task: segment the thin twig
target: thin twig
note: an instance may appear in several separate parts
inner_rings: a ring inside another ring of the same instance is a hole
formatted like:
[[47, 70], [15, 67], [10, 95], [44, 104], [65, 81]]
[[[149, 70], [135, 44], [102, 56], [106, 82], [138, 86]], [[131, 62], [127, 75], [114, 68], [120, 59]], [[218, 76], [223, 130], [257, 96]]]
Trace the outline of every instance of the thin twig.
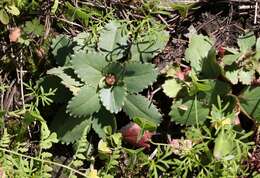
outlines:
[[85, 28], [81, 25], [77, 23], [73, 22], [70, 21], [59, 17], [56, 17], [57, 20], [62, 21], [71, 25], [73, 25], [81, 28], [83, 29]]
[[254, 24], [258, 23], [257, 22], [258, 10], [258, 2], [256, 2], [255, 7], [255, 11], [254, 20]]
[[4, 110], [8, 111], [10, 106], [15, 92], [16, 92], [16, 89], [17, 88], [13, 87], [16, 81], [16, 79], [14, 79], [9, 86], [9, 88], [5, 94], [4, 105]]
[[20, 71], [20, 90], [21, 94], [22, 106], [25, 111], [25, 104], [24, 95], [23, 80], [23, 67], [21, 64]]

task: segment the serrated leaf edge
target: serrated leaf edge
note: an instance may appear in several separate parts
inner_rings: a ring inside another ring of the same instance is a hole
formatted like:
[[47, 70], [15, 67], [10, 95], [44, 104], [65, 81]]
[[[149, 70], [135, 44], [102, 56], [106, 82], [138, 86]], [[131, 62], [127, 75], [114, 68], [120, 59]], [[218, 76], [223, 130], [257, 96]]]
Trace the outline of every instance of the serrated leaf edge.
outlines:
[[[159, 126], [160, 124], [162, 119], [162, 115], [159, 111], [159, 110], [153, 102], [152, 102], [146, 97], [142, 95], [134, 93], [131, 94], [133, 95], [137, 95], [138, 97], [138, 95], [142, 97], [143, 97], [146, 102], [151, 102], [150, 106], [151, 105], [153, 105], [155, 111], [157, 111], [157, 112], [160, 116], [160, 122], [156, 125]], [[126, 115], [130, 117], [127, 112], [123, 109], [123, 110]], [[131, 119], [132, 121], [132, 118]]]
[[[76, 118], [84, 117], [89, 116], [85, 114], [81, 115], [73, 115], [73, 114], [69, 112], [69, 106], [74, 98], [79, 94], [77, 92], [77, 95], [75, 95], [71, 98], [66, 107], [66, 114], [69, 114], [69, 116]], [[89, 115], [93, 115], [93, 114], [98, 112], [100, 108], [99, 109], [91, 114]], [[87, 86], [89, 86], [93, 88], [95, 88], [89, 85]], [[101, 102], [100, 105], [102, 105]]]
[[[156, 76], [157, 77], [148, 84], [141, 90], [140, 91], [130, 92], [129, 90], [129, 93], [134, 94], [138, 94], [139, 92], [143, 92], [142, 91], [150, 86], [155, 82], [156, 82], [159, 74], [159, 72], [155, 66], [154, 64], [148, 63], [140, 63], [143, 65], [148, 65], [152, 66], [154, 72]], [[141, 64], [137, 62], [131, 62], [133, 63], [129, 63], [132, 64]], [[127, 84], [125, 84], [126, 86], [127, 89]], [[128, 89], [127, 90], [128, 92]]]
[[100, 97], [100, 93], [101, 89], [99, 92], [99, 95], [98, 95], [101, 102], [101, 105], [105, 107], [106, 109], [107, 110], [111, 113], [115, 113], [116, 114], [124, 109], [123, 108], [123, 107], [125, 103], [125, 100], [128, 95], [127, 92], [128, 94], [127, 89], [126, 87], [122, 87], [125, 89], [125, 94], [123, 102], [121, 103], [122, 105], [121, 109], [115, 112], [111, 112], [109, 108], [108, 109], [107, 105], [104, 105], [104, 103], [101, 96]]

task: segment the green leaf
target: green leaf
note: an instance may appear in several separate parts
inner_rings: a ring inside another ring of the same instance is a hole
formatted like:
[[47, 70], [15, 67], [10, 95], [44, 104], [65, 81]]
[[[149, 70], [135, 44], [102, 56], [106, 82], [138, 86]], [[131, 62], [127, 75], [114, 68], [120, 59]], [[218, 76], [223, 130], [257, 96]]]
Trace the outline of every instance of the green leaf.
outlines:
[[46, 123], [47, 122], [41, 122], [41, 134], [40, 147], [43, 149], [47, 149], [51, 148], [52, 144], [52, 143], [56, 143], [58, 142], [57, 138], [57, 134], [55, 133], [51, 133]]
[[79, 159], [85, 160], [87, 158], [82, 154], [76, 154], [76, 157]]
[[206, 95], [205, 99], [210, 99], [208, 100], [209, 102], [210, 107], [212, 104], [217, 105], [217, 98], [218, 96], [223, 97], [224, 97], [231, 91], [231, 87], [229, 83], [223, 81], [217, 80], [211, 80], [210, 83], [211, 83], [211, 87], [212, 89], [206, 92]]
[[79, 78], [88, 84], [94, 87], [97, 87], [102, 77], [103, 77], [102, 72], [103, 69], [107, 64], [105, 56], [99, 53], [91, 53], [87, 54], [82, 52], [80, 53], [75, 54], [77, 55], [72, 56], [72, 60], [71, 62], [76, 74], [77, 74]]
[[114, 146], [120, 147], [122, 144], [122, 134], [120, 133], [115, 133], [110, 136], [111, 137], [111, 141], [112, 141], [111, 145]]
[[240, 52], [239, 54], [230, 54], [226, 55], [223, 57], [223, 61], [225, 65], [231, 65], [241, 56]]
[[71, 67], [60, 67], [56, 68], [53, 68], [47, 71], [47, 74], [52, 75], [54, 75], [62, 79], [62, 81], [61, 83], [66, 87], [75, 95], [77, 94], [79, 90], [82, 85], [80, 82], [75, 79], [75, 75]]
[[204, 58], [207, 58], [208, 56], [209, 51], [211, 50], [213, 41], [211, 40], [207, 37], [202, 35], [197, 35], [195, 34], [191, 36], [189, 46], [186, 50], [185, 53], [185, 60], [188, 62], [190, 62], [191, 66], [196, 72], [200, 72], [201, 71]]
[[111, 154], [112, 152], [112, 150], [108, 147], [108, 143], [101, 139], [98, 144], [98, 152], [102, 154], [106, 154], [104, 155], [108, 154]]
[[149, 33], [144, 34], [144, 36], [138, 36], [131, 47], [131, 60], [135, 61], [139, 61], [148, 62], [150, 61], [165, 48], [166, 45], [169, 40], [169, 33], [166, 31], [159, 29], [156, 30]]
[[57, 133], [58, 139], [62, 142], [67, 144], [76, 142], [77, 141], [81, 138], [83, 133], [86, 128], [86, 127], [90, 127], [92, 122], [89, 116], [88, 117], [84, 117], [74, 118], [65, 113], [66, 109], [65, 107], [61, 107], [57, 112], [57, 114], [55, 115], [50, 127], [53, 130]]
[[196, 3], [171, 3], [171, 6], [173, 9], [178, 11], [182, 17], [187, 17], [189, 10], [193, 8], [195, 4]]
[[7, 13], [4, 9], [0, 9], [0, 20], [2, 24], [7, 25], [9, 22], [9, 17]]
[[[119, 63], [117, 63], [111, 62], [113, 63], [109, 63], [103, 70], [103, 72], [102, 70], [104, 76], [108, 74], [112, 74], [115, 75], [117, 80], [123, 80], [122, 79], [122, 78], [124, 74], [124, 70], [123, 66]], [[121, 81], [117, 81], [119, 82]]]
[[235, 85], [236, 84], [238, 83], [238, 70], [233, 70], [229, 71], [226, 71], [225, 75], [228, 80], [230, 80], [231, 83]]
[[91, 37], [92, 37], [90, 33], [88, 32], [84, 32], [86, 31], [78, 33], [74, 38], [73, 36], [73, 41], [77, 42], [77, 45], [81, 46], [82, 48], [85, 44], [86, 46], [86, 44]]
[[14, 5], [9, 5], [11, 6], [5, 6], [6, 11], [11, 14], [16, 16], [20, 15], [20, 12], [18, 8]]
[[20, 11], [19, 10], [15, 5], [10, 5], [12, 6], [5, 6], [6, 11], [11, 14], [16, 16], [20, 15]]
[[42, 159], [47, 158], [51, 158], [53, 155], [50, 153], [46, 152], [42, 152], [41, 155], [41, 157]]
[[31, 110], [33, 111], [27, 111], [25, 112], [23, 122], [27, 124], [28, 125], [30, 125], [32, 122], [37, 121], [43, 122], [45, 121], [42, 117], [39, 112], [35, 111]]
[[201, 75], [205, 78], [210, 79], [214, 79], [218, 77], [221, 73], [221, 69], [218, 63], [217, 64], [216, 55], [216, 50], [213, 48], [212, 47], [208, 54], [207, 58], [204, 58], [202, 64], [202, 68]]
[[57, 135], [56, 133], [51, 133], [51, 135], [46, 139], [40, 142], [40, 147], [43, 149], [50, 149], [52, 147], [52, 143], [57, 143], [58, 142]]
[[260, 38], [257, 38], [256, 47], [256, 51], [260, 51]]
[[54, 14], [55, 14], [56, 10], [58, 9], [59, 1], [60, 0], [54, 0], [53, 6], [51, 8], [51, 13]]
[[246, 85], [250, 85], [252, 82], [255, 76], [255, 72], [253, 70], [249, 71], [240, 70], [238, 74], [239, 80], [242, 84]]
[[136, 124], [137, 124], [144, 130], [155, 131], [157, 127], [157, 125], [153, 122], [152, 122], [149, 120], [145, 118], [138, 117], [134, 117], [133, 120]]
[[230, 154], [231, 154], [234, 148], [234, 143], [232, 137], [227, 133], [225, 133], [223, 129], [222, 129], [215, 140], [215, 144], [213, 154], [216, 159], [219, 160], [224, 158]]
[[196, 125], [196, 113], [198, 117], [198, 124], [202, 124], [206, 120], [209, 113], [209, 108], [203, 104], [199, 101], [197, 101], [197, 114], [196, 111], [195, 102], [196, 102], [194, 98], [185, 98], [173, 102], [173, 103], [170, 114], [172, 120], [179, 124], [186, 125]]
[[242, 111], [246, 113], [246, 114], [254, 119], [256, 119], [256, 121], [260, 122], [260, 87], [253, 88], [251, 87], [249, 88], [247, 88], [243, 94], [239, 96], [240, 104]]
[[162, 85], [164, 93], [168, 96], [174, 98], [175, 98], [179, 91], [180, 91], [182, 87], [183, 86], [174, 79], [169, 79], [171, 80], [166, 80], [166, 82]]
[[101, 107], [101, 108], [98, 113], [95, 113], [92, 118], [93, 118], [92, 125], [92, 126], [94, 130], [98, 135], [101, 138], [106, 138], [106, 133], [104, 129], [105, 127], [110, 126], [112, 128], [113, 132], [115, 132], [117, 127], [116, 120], [115, 116], [105, 109], [106, 108]]
[[146, 88], [154, 82], [156, 81], [157, 77], [157, 73], [154, 68], [154, 65], [150, 64], [132, 63], [127, 63], [125, 67], [125, 74], [124, 81], [128, 90], [128, 91], [132, 92], [136, 92], [136, 93], [141, 91], [145, 88]]
[[54, 58], [56, 62], [56, 64], [57, 64], [61, 66], [68, 65], [68, 64], [70, 60], [70, 56], [73, 52], [73, 49], [74, 45], [71, 40], [70, 40], [68, 36], [64, 35], [60, 35], [58, 36], [52, 40], [52, 43], [51, 48], [53, 49], [52, 52], [53, 56], [54, 54]]
[[125, 98], [127, 94], [125, 88], [121, 86], [113, 86], [115, 87], [105, 88], [101, 89], [99, 92], [100, 99], [102, 102], [103, 106], [112, 113], [117, 113], [121, 110], [124, 103]]
[[42, 24], [41, 25], [39, 20], [35, 18], [36, 19], [34, 19], [31, 21], [27, 21], [25, 24], [25, 26], [23, 30], [27, 33], [29, 34], [32, 33], [37, 36], [39, 36], [37, 37], [43, 36], [44, 32], [44, 27]]
[[84, 116], [89, 116], [100, 109], [100, 104], [98, 94], [95, 88], [84, 85], [86, 86], [82, 87], [78, 94], [79, 95], [74, 96], [69, 102], [67, 108], [67, 112], [68, 112], [73, 116], [80, 117]]
[[203, 79], [199, 80], [193, 71], [191, 74], [192, 81], [192, 85], [189, 86], [189, 95], [191, 95], [192, 96], [201, 91], [202, 92], [206, 92], [212, 90], [212, 80], [210, 79]]
[[72, 95], [68, 88], [67, 88], [63, 85], [60, 83], [62, 82], [60, 78], [56, 76], [52, 75], [48, 75], [42, 78], [37, 81], [39, 85], [39, 87], [43, 87], [44, 91], [49, 91], [51, 88], [52, 90], [56, 89], [55, 95], [49, 96], [50, 99], [56, 103], [67, 103], [68, 101], [72, 96]]
[[102, 50], [112, 53], [111, 54], [112, 59], [119, 59], [123, 57], [124, 49], [127, 47], [128, 35], [127, 31], [123, 27], [119, 22], [115, 21], [112, 21], [107, 24], [106, 24], [104, 28], [101, 32], [98, 45]]
[[239, 37], [237, 41], [239, 47], [241, 52], [243, 52], [243, 53], [247, 51], [253, 49], [251, 48], [255, 45], [256, 41], [256, 38], [253, 32], [249, 32], [244, 35]]
[[124, 112], [128, 114], [130, 117], [131, 118], [138, 117], [146, 119], [150, 122], [154, 123], [154, 124], [158, 125], [161, 121], [160, 122], [161, 115], [156, 108], [148, 99], [143, 96], [139, 95], [131, 94], [126, 97], [125, 103], [123, 107]]
[[239, 54], [239, 52], [237, 48], [229, 47], [225, 47], [224, 49], [228, 52], [232, 54]]
[[76, 159], [75, 161], [74, 159], [72, 163], [74, 167], [80, 167], [84, 165], [83, 161], [81, 160]]

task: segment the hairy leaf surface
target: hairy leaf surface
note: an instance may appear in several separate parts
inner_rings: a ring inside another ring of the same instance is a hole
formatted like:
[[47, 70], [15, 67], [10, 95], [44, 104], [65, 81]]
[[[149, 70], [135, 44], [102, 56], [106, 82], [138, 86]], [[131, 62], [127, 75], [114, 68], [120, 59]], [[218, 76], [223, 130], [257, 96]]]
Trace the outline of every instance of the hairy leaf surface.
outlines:
[[255, 87], [257, 88], [248, 88], [243, 94], [239, 96], [240, 104], [243, 111], [247, 113], [246, 114], [257, 120], [259, 123], [260, 121], [260, 87]]
[[102, 75], [102, 69], [106, 66], [107, 62], [106, 61], [105, 56], [100, 53], [91, 53], [87, 54], [82, 52], [83, 53], [78, 53], [72, 57], [72, 65], [75, 71], [75, 72], [79, 77], [81, 79], [88, 84], [94, 87], [96, 87], [103, 76]]
[[212, 47], [212, 40], [210, 40], [207, 36], [199, 35], [193, 35], [190, 39], [189, 47], [188, 48], [185, 52], [185, 59], [188, 63], [189, 61], [191, 66], [196, 72], [200, 72], [202, 68], [203, 60], [208, 57], [208, 54]]
[[75, 79], [75, 75], [71, 67], [59, 67], [57, 68], [53, 68], [47, 71], [47, 74], [52, 75], [54, 75], [62, 79], [61, 83], [66, 87], [75, 95], [76, 95], [79, 90], [79, 87], [83, 85], [78, 81]]
[[112, 113], [117, 113], [121, 110], [124, 103], [125, 98], [127, 94], [125, 88], [121, 86], [114, 86], [116, 87], [105, 88], [101, 89], [99, 93], [100, 97], [100, 99], [107, 110], [108, 110]]
[[119, 59], [123, 57], [124, 50], [127, 45], [128, 35], [125, 29], [123, 29], [122, 25], [119, 23], [115, 21], [111, 21], [110, 23], [106, 24], [104, 28], [101, 32], [98, 45], [101, 49], [106, 51], [110, 53], [113, 60], [114, 59]]
[[138, 117], [142, 118], [143, 119], [148, 119], [150, 123], [151, 122], [156, 123], [154, 124], [159, 124], [160, 122], [161, 115], [156, 108], [148, 99], [143, 96], [139, 95], [131, 94], [126, 97], [125, 103], [123, 107], [124, 112], [128, 114], [131, 118]]
[[131, 48], [131, 56], [133, 61], [142, 61], [144, 62], [151, 61], [153, 57], [154, 57], [164, 49], [169, 39], [169, 33], [166, 31], [160, 30], [158, 29], [157, 31], [146, 33], [144, 37], [138, 37], [138, 38], [134, 43]]
[[176, 97], [177, 93], [181, 90], [182, 86], [180, 83], [178, 83], [175, 79], [171, 79], [169, 80], [168, 80], [162, 85], [164, 93], [168, 96], [173, 98]]
[[91, 122], [92, 122], [89, 116], [87, 117], [82, 117], [74, 118], [68, 114], [65, 113], [66, 108], [65, 107], [61, 107], [58, 111], [56, 115], [55, 114], [54, 119], [51, 124], [51, 129], [55, 131], [57, 134], [60, 141], [67, 144], [73, 143], [79, 140], [85, 128], [91, 126]]
[[72, 115], [78, 117], [89, 116], [100, 109], [100, 104], [98, 94], [95, 88], [84, 85], [86, 86], [82, 87], [78, 94], [71, 99], [68, 104], [67, 108], [67, 112], [69, 112], [71, 116]]
[[70, 61], [70, 56], [73, 52], [73, 49], [74, 45], [71, 40], [70, 40], [68, 36], [64, 35], [60, 35], [56, 37], [56, 38], [52, 40], [52, 44], [51, 47], [53, 49], [52, 52], [53, 56], [54, 54], [54, 58], [56, 62], [56, 64], [57, 64], [61, 66], [68, 65]]
[[148, 85], [151, 85], [157, 78], [157, 73], [155, 70], [153, 65], [151, 64], [130, 63], [127, 63], [125, 67], [125, 74], [124, 81], [129, 92], [139, 92], [148, 87]]
[[250, 33], [246, 33], [245, 35], [239, 37], [237, 41], [239, 48], [240, 46], [240, 51], [242, 52], [246, 52], [246, 51], [251, 49], [255, 44], [256, 42], [256, 38], [253, 32], [248, 32]]
[[116, 119], [115, 116], [105, 109], [106, 108], [101, 107], [101, 108], [97, 114], [96, 112], [93, 116], [92, 126], [93, 128], [100, 138], [104, 138], [106, 137], [106, 133], [105, 133], [104, 129], [106, 126], [110, 126], [111, 127], [113, 132], [115, 132], [117, 127]]

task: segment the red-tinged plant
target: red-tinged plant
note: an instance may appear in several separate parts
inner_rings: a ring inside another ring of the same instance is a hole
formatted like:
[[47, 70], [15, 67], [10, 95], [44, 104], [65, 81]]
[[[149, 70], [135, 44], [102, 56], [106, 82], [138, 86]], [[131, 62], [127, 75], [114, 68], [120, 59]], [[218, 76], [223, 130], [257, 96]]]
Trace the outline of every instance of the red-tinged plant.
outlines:
[[134, 123], [131, 122], [122, 128], [121, 131], [123, 139], [124, 140], [134, 146], [138, 147], [142, 147], [149, 148], [150, 146], [150, 145], [149, 141], [154, 134], [155, 134], [154, 132], [144, 131], [143, 135], [141, 135], [141, 128], [138, 124]]
[[219, 56], [222, 57], [224, 56], [226, 50], [225, 49], [223, 46], [220, 46], [217, 51]]

